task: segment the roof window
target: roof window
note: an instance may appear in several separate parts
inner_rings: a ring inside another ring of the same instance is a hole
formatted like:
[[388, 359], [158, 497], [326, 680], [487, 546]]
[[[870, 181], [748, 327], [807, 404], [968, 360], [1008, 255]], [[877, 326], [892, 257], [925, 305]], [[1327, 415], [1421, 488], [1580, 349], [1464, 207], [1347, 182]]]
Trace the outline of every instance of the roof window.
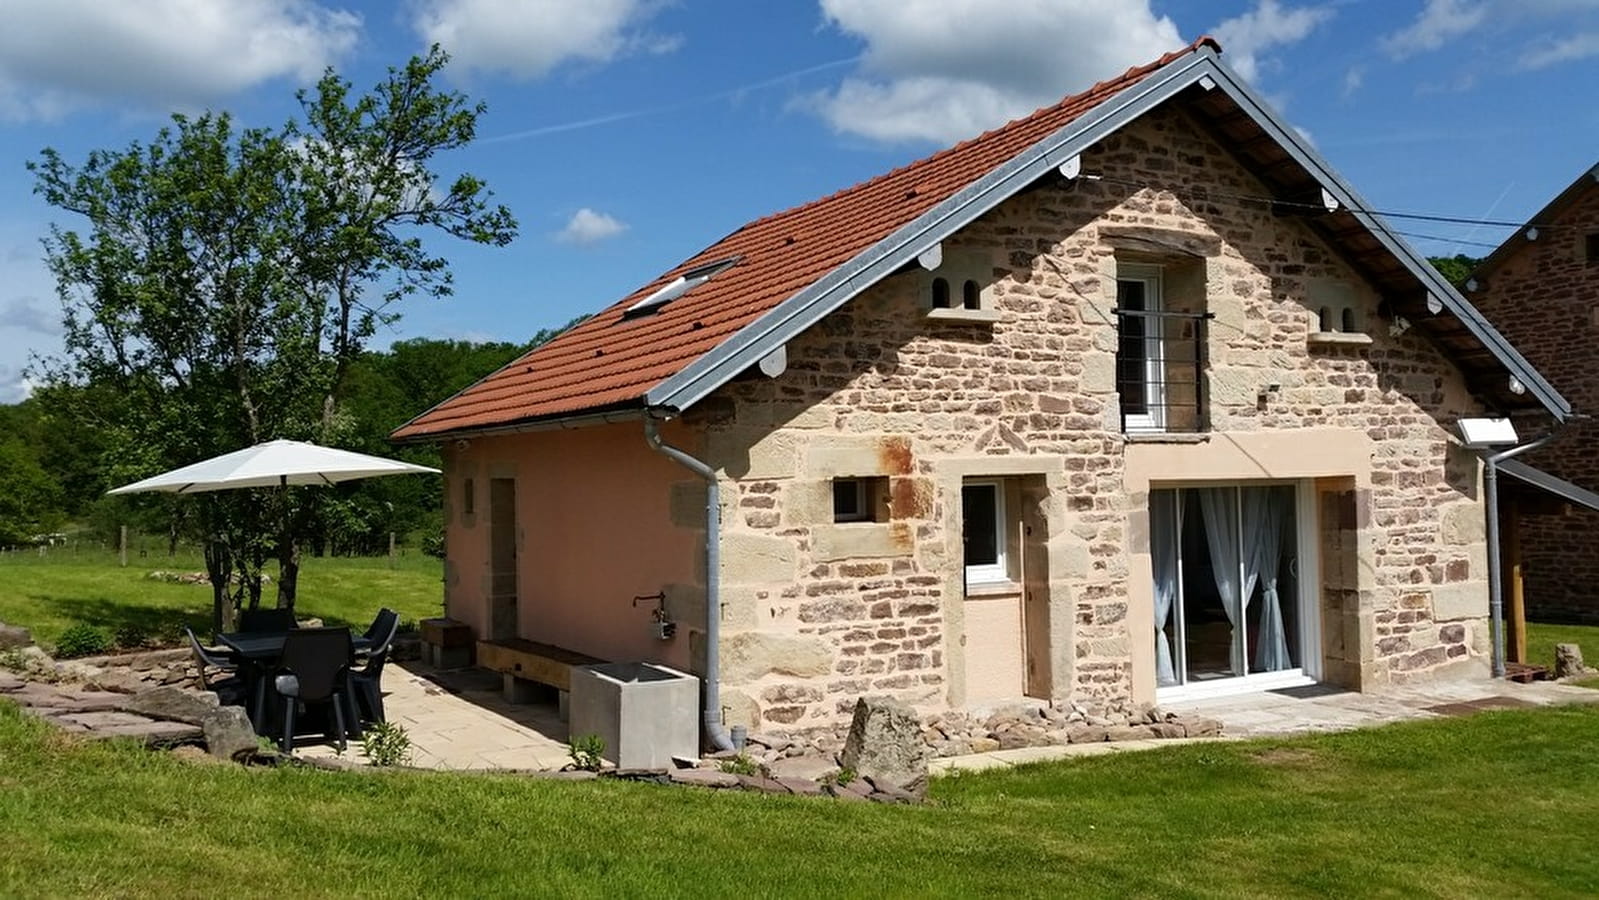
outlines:
[[742, 257], [734, 256], [691, 268], [649, 295], [628, 307], [623, 314], [624, 318], [638, 316], [652, 311], [676, 299], [738, 263]]

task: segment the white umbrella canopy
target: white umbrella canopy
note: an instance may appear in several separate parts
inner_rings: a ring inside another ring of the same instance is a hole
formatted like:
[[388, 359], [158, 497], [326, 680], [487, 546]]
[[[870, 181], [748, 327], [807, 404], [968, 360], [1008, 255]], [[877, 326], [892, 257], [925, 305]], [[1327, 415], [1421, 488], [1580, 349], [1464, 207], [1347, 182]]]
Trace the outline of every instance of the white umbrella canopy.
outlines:
[[113, 495], [146, 492], [192, 493], [258, 487], [332, 484], [343, 481], [399, 474], [438, 473], [438, 469], [298, 441], [275, 440], [209, 459], [110, 490]]

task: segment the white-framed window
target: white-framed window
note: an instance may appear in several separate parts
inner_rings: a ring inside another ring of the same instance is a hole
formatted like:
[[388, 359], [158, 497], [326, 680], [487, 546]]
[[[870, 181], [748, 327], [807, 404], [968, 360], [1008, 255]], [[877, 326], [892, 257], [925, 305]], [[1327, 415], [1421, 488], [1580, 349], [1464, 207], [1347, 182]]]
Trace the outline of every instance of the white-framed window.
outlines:
[[1165, 361], [1162, 321], [1157, 314], [1163, 311], [1163, 274], [1161, 266], [1123, 263], [1118, 265], [1116, 306], [1118, 313], [1117, 389], [1120, 396], [1125, 431], [1129, 433], [1164, 431], [1165, 426]]
[[996, 583], [1010, 580], [1007, 559], [1007, 532], [1005, 514], [1005, 494], [1002, 482], [995, 480], [966, 481], [962, 487], [963, 533], [963, 549], [966, 583], [971, 584]]
[[854, 477], [850, 478], [835, 478], [832, 482], [833, 517], [834, 523], [869, 522], [880, 520], [886, 492], [886, 477]]

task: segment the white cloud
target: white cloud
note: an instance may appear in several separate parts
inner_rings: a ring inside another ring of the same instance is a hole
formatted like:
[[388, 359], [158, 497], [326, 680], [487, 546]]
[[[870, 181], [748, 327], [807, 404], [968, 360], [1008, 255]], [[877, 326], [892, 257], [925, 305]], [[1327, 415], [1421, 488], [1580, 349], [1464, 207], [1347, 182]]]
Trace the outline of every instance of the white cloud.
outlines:
[[1253, 10], [1220, 23], [1211, 31], [1223, 46], [1226, 60], [1246, 81], [1255, 82], [1259, 76], [1261, 56], [1272, 48], [1296, 43], [1304, 39], [1318, 26], [1331, 18], [1333, 13], [1330, 8], [1305, 7], [1285, 8], [1276, 0], [1261, 0]]
[[1446, 43], [1474, 30], [1488, 19], [1489, 3], [1469, 0], [1426, 0], [1425, 6], [1412, 23], [1399, 31], [1389, 35], [1382, 40], [1383, 49], [1393, 58], [1402, 59], [1423, 51], [1437, 50]]
[[35, 385], [23, 372], [0, 364], [0, 403], [12, 404], [22, 402], [32, 395]]
[[1579, 60], [1594, 56], [1599, 56], [1599, 32], [1589, 32], [1571, 35], [1561, 40], [1552, 40], [1530, 47], [1524, 52], [1519, 61], [1521, 67], [1527, 69], [1538, 69], [1561, 63]]
[[310, 0], [234, 0], [228, 4], [198, 0], [141, 0], [137, 3], [100, 0], [6, 0], [4, 28], [0, 28], [0, 117], [15, 119], [55, 118], [79, 107], [112, 100], [166, 108], [201, 104], [279, 77], [312, 81], [325, 67], [353, 47], [360, 34], [361, 18], [354, 13], [328, 8]]
[[586, 207], [578, 210], [561, 230], [555, 234], [556, 240], [566, 243], [581, 245], [592, 245], [618, 236], [627, 230], [628, 226], [614, 217]]
[[928, 140], [946, 143], [969, 137], [1181, 47], [1184, 43], [1171, 19], [1153, 13], [1148, 0], [820, 0], [827, 23], [866, 42], [862, 68], [833, 91], [812, 96], [807, 103], [836, 130], [884, 141]]
[[43, 303], [33, 296], [19, 296], [0, 306], [0, 328], [10, 328], [42, 334], [55, 335], [61, 331], [61, 312]]
[[650, 0], [498, 0], [419, 0], [411, 24], [424, 40], [442, 45], [464, 69], [501, 70], [521, 78], [537, 78], [566, 61], [606, 62], [629, 52], [669, 53], [681, 45], [680, 37], [649, 34], [638, 27], [662, 6]]
[[1342, 99], [1348, 100], [1363, 87], [1366, 72], [1364, 67], [1357, 65], [1349, 68], [1345, 73], [1341, 95]]

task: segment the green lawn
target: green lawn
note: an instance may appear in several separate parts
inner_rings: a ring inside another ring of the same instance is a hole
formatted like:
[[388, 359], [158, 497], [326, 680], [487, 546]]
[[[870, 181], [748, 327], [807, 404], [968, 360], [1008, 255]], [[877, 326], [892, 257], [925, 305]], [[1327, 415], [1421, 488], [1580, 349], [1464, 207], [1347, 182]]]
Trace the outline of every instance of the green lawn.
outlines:
[[695, 897], [962, 896], [1592, 896], [1599, 892], [1599, 859], [1592, 851], [1592, 815], [1599, 806], [1598, 710], [1586, 708], [1502, 712], [1336, 735], [1263, 742], [1192, 745], [938, 780], [929, 806], [908, 808], [607, 782], [572, 784], [489, 775], [258, 770], [186, 763], [138, 748], [72, 744], [0, 703], [0, 886], [0, 893], [57, 896], [691, 896]]
[[1599, 664], [1599, 626], [1568, 625], [1537, 623], [1528, 623], [1527, 662], [1531, 664], [1552, 667], [1554, 659], [1554, 646], [1559, 643], [1576, 643], [1582, 647], [1586, 661], [1591, 665]]
[[[127, 568], [118, 567], [114, 554], [57, 552], [44, 557], [29, 552], [0, 554], [0, 621], [29, 627], [38, 642], [49, 646], [66, 626], [80, 621], [114, 632], [132, 625], [164, 643], [175, 642], [184, 623], [209, 634], [211, 618], [211, 591], [208, 584], [191, 585], [160, 582], [146, 577], [153, 571], [203, 572], [203, 561], [190, 555], [171, 559], [163, 555], [131, 560]], [[393, 570], [386, 558], [306, 558], [300, 576], [298, 610], [302, 616], [320, 616], [331, 624], [367, 625], [382, 606], [394, 607], [407, 621], [439, 615], [442, 608], [442, 562], [424, 555], [412, 554], [399, 558]], [[263, 602], [274, 602], [275, 586], [267, 585]]]

